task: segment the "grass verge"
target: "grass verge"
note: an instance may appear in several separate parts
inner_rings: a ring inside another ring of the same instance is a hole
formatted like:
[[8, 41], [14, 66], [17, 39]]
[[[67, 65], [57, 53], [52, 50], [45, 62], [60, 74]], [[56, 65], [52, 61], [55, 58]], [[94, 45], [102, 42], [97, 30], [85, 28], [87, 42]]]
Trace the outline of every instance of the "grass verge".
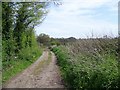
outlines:
[[[4, 85], [7, 81], [21, 72], [37, 60], [40, 56], [41, 54], [42, 56], [43, 49], [33, 48], [35, 49], [25, 48], [27, 49], [23, 49], [19, 54], [18, 57], [13, 59], [14, 60], [9, 61], [6, 63], [3, 62], [3, 68], [4, 68], [2, 72], [2, 84]], [[6, 67], [6, 66], [8, 62], [10, 66], [8, 67]]]

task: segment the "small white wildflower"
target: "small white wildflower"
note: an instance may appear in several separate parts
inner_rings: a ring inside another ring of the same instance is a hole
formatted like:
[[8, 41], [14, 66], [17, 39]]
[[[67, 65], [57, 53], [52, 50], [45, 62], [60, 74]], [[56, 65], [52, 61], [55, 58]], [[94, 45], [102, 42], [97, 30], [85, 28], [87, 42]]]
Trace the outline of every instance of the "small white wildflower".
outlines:
[[96, 51], [97, 51], [97, 48], [93, 49]]
[[15, 55], [15, 60], [17, 58]]

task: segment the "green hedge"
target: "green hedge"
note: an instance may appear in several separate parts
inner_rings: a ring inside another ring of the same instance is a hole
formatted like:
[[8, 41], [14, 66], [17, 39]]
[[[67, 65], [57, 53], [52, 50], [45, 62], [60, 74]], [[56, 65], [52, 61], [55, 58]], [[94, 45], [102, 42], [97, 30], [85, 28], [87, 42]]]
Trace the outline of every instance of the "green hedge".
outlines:
[[89, 55], [84, 55], [80, 54], [75, 56], [71, 56], [67, 53], [69, 53], [65, 47], [64, 46], [60, 46], [52, 49], [52, 50], [56, 55], [58, 60], [58, 64], [60, 67], [60, 68], [62, 75], [63, 78], [66, 83], [66, 86], [71, 89], [79, 90], [92, 89], [103, 89], [103, 88], [107, 89], [118, 88], [119, 86], [118, 66], [118, 64], [115, 57], [116, 57], [113, 53], [104, 54], [100, 57], [96, 55], [95, 57]]

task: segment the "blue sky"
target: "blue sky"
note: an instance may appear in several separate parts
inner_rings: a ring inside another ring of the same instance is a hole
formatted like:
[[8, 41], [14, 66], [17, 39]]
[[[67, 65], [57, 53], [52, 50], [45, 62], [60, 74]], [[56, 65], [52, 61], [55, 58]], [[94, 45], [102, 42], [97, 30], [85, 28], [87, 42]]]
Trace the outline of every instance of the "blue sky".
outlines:
[[58, 6], [56, 6], [52, 4], [49, 9], [49, 12], [46, 18], [43, 22], [43, 23], [35, 27], [36, 34], [39, 35], [40, 33], [44, 33], [49, 35], [52, 37], [59, 38], [63, 37], [66, 38], [71, 37], [82, 38], [91, 37], [93, 32], [93, 36], [96, 37], [101, 37], [105, 35], [112, 36], [117, 36], [118, 34], [118, 1], [120, 0], [71, 0], [73, 1], [67, 0], [62, 0], [62, 5]]

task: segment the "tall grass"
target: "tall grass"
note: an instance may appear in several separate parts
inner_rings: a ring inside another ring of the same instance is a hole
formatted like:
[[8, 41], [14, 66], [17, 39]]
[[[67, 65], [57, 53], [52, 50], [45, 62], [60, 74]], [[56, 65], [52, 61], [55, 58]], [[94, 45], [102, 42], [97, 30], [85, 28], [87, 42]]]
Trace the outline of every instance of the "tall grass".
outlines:
[[66, 85], [69, 88], [80, 90], [78, 89], [97, 89], [106, 88], [104, 89], [118, 88], [119, 86], [119, 82], [118, 63], [118, 52], [117, 54], [118, 46], [117, 48], [118, 44], [117, 39], [103, 38], [105, 39], [85, 39], [77, 40], [77, 41], [73, 43], [71, 42], [66, 44], [66, 45], [53, 48], [53, 50], [55, 53], [58, 59], [58, 63], [60, 66], [61, 71], [64, 81], [65, 79]]

